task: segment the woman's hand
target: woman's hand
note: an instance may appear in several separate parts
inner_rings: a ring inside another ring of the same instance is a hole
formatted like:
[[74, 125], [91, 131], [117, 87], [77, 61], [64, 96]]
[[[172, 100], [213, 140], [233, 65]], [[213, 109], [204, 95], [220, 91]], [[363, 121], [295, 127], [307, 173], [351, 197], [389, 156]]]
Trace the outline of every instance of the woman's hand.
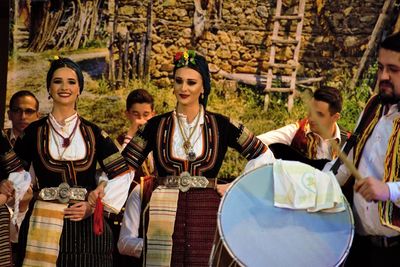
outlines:
[[94, 207], [95, 207], [97, 199], [98, 198], [102, 199], [103, 198], [105, 194], [104, 193], [104, 189], [106, 185], [106, 182], [100, 182], [96, 189], [90, 192], [88, 197], [88, 201], [91, 206]]
[[93, 209], [89, 203], [89, 202], [84, 201], [86, 202], [80, 202], [76, 203], [69, 207], [65, 209], [64, 210], [64, 217], [71, 220], [72, 221], [80, 221], [87, 218], [88, 217], [93, 213]]
[[230, 183], [226, 183], [228, 184], [217, 184], [216, 187], [217, 192], [221, 195], [219, 196], [223, 196], [230, 185]]

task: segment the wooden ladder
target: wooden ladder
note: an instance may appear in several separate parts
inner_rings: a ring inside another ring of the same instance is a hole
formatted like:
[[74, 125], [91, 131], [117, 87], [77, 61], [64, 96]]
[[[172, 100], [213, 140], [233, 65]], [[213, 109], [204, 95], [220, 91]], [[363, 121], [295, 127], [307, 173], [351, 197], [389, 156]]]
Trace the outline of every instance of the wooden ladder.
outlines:
[[[282, 0], [277, 0], [276, 10], [274, 20], [273, 30], [271, 40], [271, 44], [269, 61], [267, 67], [267, 79], [265, 91], [264, 109], [267, 111], [270, 100], [269, 92], [285, 92], [289, 93], [288, 102], [288, 109], [290, 112], [293, 107], [294, 101], [296, 94], [296, 84], [297, 72], [299, 64], [299, 57], [304, 17], [305, 5], [306, 0], [299, 0], [292, 14], [282, 14]], [[275, 61], [277, 49], [278, 46], [282, 49], [294, 47], [293, 58], [287, 60], [283, 63], [278, 63]], [[282, 21], [290, 21], [297, 22], [295, 38], [290, 38], [290, 33], [288, 37], [280, 37], [285, 35], [282, 29]], [[277, 81], [277, 83], [273, 85], [273, 80]], [[286, 71], [285, 75], [279, 74]]]

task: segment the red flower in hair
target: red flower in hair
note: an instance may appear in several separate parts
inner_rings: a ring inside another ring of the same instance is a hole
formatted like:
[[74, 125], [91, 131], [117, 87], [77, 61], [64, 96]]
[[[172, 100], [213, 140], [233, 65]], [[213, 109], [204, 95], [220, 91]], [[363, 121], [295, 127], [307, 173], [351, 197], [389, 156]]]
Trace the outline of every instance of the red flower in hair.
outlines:
[[182, 57], [183, 56], [183, 52], [177, 52], [174, 59], [175, 61], [179, 61]]
[[187, 50], [183, 52], [181, 51], [176, 53], [174, 59], [174, 65], [177, 67], [188, 66], [189, 62], [192, 65], [196, 65], [195, 56], [196, 56], [196, 52], [193, 50]]

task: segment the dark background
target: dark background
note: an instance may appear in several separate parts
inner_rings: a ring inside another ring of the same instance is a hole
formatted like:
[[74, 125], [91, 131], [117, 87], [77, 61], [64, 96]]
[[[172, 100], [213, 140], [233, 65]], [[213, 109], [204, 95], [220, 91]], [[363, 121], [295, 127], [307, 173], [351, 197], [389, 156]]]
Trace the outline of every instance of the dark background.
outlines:
[[[4, 118], [6, 102], [7, 75], [8, 63], [8, 52], [9, 28], [8, 30], [9, 24], [9, 1], [0, 1], [0, 36], [1, 40], [3, 40], [0, 44], [0, 127], [3, 128], [4, 122]], [[4, 40], [8, 40], [5, 43]]]

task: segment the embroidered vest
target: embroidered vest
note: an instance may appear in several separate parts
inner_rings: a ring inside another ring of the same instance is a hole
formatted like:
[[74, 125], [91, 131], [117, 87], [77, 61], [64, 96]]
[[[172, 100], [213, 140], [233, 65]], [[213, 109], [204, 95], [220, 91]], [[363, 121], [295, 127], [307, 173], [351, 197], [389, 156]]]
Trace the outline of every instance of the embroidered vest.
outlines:
[[[309, 128], [308, 119], [304, 118], [297, 123], [299, 127], [290, 145], [290, 146], [298, 151], [310, 159], [317, 159], [317, 150], [319, 138], [315, 136], [312, 132], [307, 133]], [[341, 142], [340, 144], [341, 148], [350, 136], [350, 133], [340, 127]], [[336, 153], [333, 153], [332, 158], [337, 158]]]
[[[380, 102], [378, 95], [374, 95], [368, 102], [364, 110], [363, 116], [359, 122], [364, 122], [361, 129], [359, 138], [358, 138], [354, 147], [354, 158], [355, 166], [358, 168], [365, 145], [382, 115], [383, 110], [383, 106]], [[398, 118], [393, 121], [393, 127], [391, 135], [389, 139], [388, 145], [385, 158], [384, 169], [383, 182], [399, 182], [400, 168], [400, 118]], [[378, 201], [378, 210], [380, 218], [380, 221], [383, 225], [400, 232], [400, 209], [394, 203], [390, 201]], [[352, 176], [351, 182], [354, 183], [354, 179]]]

